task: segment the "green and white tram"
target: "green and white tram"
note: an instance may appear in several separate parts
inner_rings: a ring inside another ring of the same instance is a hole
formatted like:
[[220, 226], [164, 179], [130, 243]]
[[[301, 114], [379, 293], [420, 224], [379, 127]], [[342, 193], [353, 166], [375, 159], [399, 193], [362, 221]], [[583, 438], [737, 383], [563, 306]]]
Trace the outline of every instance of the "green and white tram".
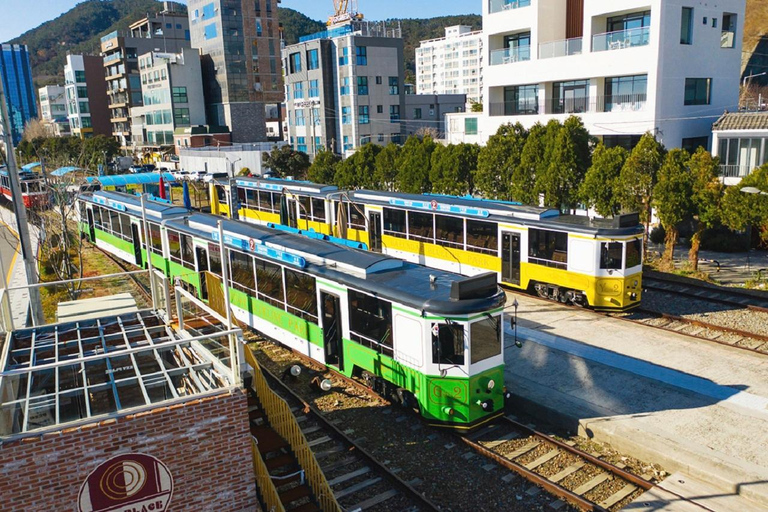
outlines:
[[[230, 273], [230, 299], [234, 315], [249, 326], [344, 375], [363, 377], [373, 386], [417, 409], [430, 424], [462, 429], [472, 428], [502, 414], [505, 400], [503, 338], [503, 311], [505, 296], [492, 273], [472, 277], [431, 269], [376, 253], [349, 248], [316, 239], [205, 214], [189, 213], [147, 202], [156, 215], [147, 214], [153, 265], [172, 278], [180, 278], [204, 297], [202, 272], [221, 274], [222, 263], [218, 225], [221, 220]], [[98, 192], [80, 197], [81, 229], [102, 248], [116, 243], [111, 252], [132, 263], [147, 261], [142, 229], [138, 230], [139, 240], [131, 250], [92, 220], [125, 216], [127, 224], [141, 223], [140, 198], [111, 192]]]

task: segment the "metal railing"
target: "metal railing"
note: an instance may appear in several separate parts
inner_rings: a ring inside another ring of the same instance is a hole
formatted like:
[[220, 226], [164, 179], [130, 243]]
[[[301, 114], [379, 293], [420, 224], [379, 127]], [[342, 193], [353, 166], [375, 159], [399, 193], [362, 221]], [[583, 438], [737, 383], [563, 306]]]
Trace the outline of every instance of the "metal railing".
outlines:
[[628, 48], [648, 45], [650, 41], [650, 27], [636, 28], [593, 35], [592, 51], [595, 52], [616, 50]]
[[106, 56], [103, 59], [104, 64], [108, 64], [112, 62], [122, 60], [123, 56], [121, 52], [116, 52], [116, 53]]
[[510, 102], [490, 103], [490, 116], [504, 116], [527, 115], [538, 115], [541, 110], [540, 109], [539, 100], [533, 100], [529, 101], [520, 101]]
[[254, 390], [270, 425], [280, 436], [288, 442], [301, 467], [304, 471], [315, 496], [320, 504], [320, 508], [326, 512], [342, 512], [341, 507], [337, 501], [305, 437], [288, 404], [276, 394], [270, 388], [250, 347], [245, 346], [244, 350], [246, 362], [251, 366], [252, 384]]
[[756, 166], [752, 165], [736, 164], [720, 164], [720, 173], [721, 177], [728, 177], [732, 178], [739, 177], [744, 177], [750, 174]]
[[530, 44], [526, 46], [521, 46], [510, 48], [495, 50], [491, 51], [490, 58], [490, 65], [498, 65], [530, 60], [531, 56], [531, 49]]
[[498, 12], [520, 8], [530, 6], [531, 4], [531, 0], [489, 0], [489, 12], [492, 14]]
[[267, 509], [272, 512], [285, 512], [285, 509], [279, 497], [279, 495], [269, 473], [261, 454], [258, 449], [258, 445], [255, 439], [252, 439], [252, 450], [254, 470], [257, 486], [261, 497]]
[[644, 110], [647, 102], [647, 96], [644, 92], [639, 94], [608, 95], [593, 97], [558, 98], [492, 103], [490, 105], [490, 116], [510, 116], [548, 114], [568, 114], [622, 112], [634, 112]]
[[543, 43], [539, 44], [538, 51], [538, 59], [546, 59], [581, 54], [583, 50], [583, 38], [579, 37], [580, 38], [574, 38]]

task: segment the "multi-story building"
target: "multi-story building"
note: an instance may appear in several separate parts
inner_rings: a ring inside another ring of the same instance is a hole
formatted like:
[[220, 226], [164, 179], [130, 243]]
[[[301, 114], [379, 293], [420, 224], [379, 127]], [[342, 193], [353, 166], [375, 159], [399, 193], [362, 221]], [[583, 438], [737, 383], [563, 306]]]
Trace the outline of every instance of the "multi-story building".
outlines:
[[97, 135], [111, 136], [111, 130], [106, 85], [101, 58], [96, 56], [78, 55], [71, 54], [66, 56], [65, 73], [65, 87], [67, 111], [71, 134], [81, 138], [87, 138]]
[[179, 53], [149, 52], [138, 57], [143, 98], [141, 107], [133, 107], [130, 112], [132, 124], [132, 146], [174, 146], [174, 131], [178, 128], [202, 125], [206, 122], [200, 57], [197, 49], [185, 48]]
[[68, 118], [67, 105], [64, 86], [56, 85], [50, 85], [38, 89], [38, 96], [40, 104], [40, 119], [50, 136], [68, 136], [71, 132]]
[[464, 112], [467, 101], [466, 94], [405, 94], [404, 135], [408, 136], [412, 135], [429, 134], [436, 138], [443, 139], [445, 134], [445, 115], [449, 113]]
[[485, 142], [502, 124], [520, 122], [527, 127], [554, 119], [563, 120], [573, 114], [580, 116], [588, 130], [607, 144], [632, 146], [644, 132], [652, 132], [668, 147], [707, 146], [712, 124], [725, 109], [737, 109], [745, 0], [724, 0], [717, 2], [670, 0], [510, 0], [491, 0], [483, 3], [484, 110], [482, 114], [451, 115], [449, 123], [449, 141]]
[[0, 78], [3, 82], [8, 111], [11, 136], [14, 146], [21, 141], [25, 125], [32, 119], [37, 117], [37, 106], [29, 59], [28, 49], [26, 45], [0, 44]]
[[116, 31], [104, 36], [101, 40], [104, 73], [106, 77], [109, 97], [109, 107], [112, 124], [112, 134], [125, 149], [131, 145], [131, 122], [130, 109], [135, 106], [142, 106], [141, 78], [138, 63], [138, 56], [153, 51], [168, 53], [178, 53], [184, 48], [190, 48], [190, 37], [189, 24], [186, 14], [171, 11], [173, 3], [167, 2], [165, 10], [142, 19], [132, 24], [127, 32]]
[[416, 51], [416, 82], [418, 94], [465, 94], [469, 103], [482, 103], [483, 85], [483, 36], [482, 31], [473, 31], [471, 26], [459, 25], [445, 28], [445, 38], [422, 41]]
[[384, 145], [390, 142], [399, 142], [402, 135], [405, 112], [403, 45], [398, 29], [392, 30], [381, 24], [367, 24], [355, 22], [333, 27], [326, 31], [301, 38], [300, 42], [286, 47], [283, 52], [285, 70], [286, 112], [289, 140], [294, 149], [313, 155], [323, 148], [339, 153], [348, 154], [367, 142]]
[[279, 105], [283, 102], [282, 73], [280, 55], [280, 30], [277, 5], [279, 0], [188, 0], [189, 20], [193, 47], [199, 48], [203, 56], [203, 75], [207, 101], [209, 124], [229, 127], [232, 133], [232, 140], [237, 143], [267, 141], [266, 123], [280, 120], [268, 116], [280, 115]]
[[768, 112], [726, 112], [714, 123], [713, 128], [712, 155], [720, 158], [720, 171], [723, 181], [726, 185], [736, 185], [755, 169], [768, 163]]

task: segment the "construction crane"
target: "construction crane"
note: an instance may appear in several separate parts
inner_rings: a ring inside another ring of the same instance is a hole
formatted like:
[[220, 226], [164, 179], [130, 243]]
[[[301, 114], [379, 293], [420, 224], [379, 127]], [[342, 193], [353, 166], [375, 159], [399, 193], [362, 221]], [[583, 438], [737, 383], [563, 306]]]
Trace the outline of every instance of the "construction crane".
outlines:
[[363, 15], [358, 12], [358, 5], [357, 0], [333, 0], [334, 8], [334, 13], [328, 20], [327, 25], [334, 25], [352, 20], [359, 20], [363, 19]]

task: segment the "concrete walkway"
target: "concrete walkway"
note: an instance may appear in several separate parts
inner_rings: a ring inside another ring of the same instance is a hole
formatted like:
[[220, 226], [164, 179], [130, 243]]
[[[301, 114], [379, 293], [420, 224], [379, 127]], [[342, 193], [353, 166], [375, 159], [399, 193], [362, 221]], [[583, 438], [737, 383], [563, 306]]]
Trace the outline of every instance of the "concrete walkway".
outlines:
[[[10, 288], [27, 286], [27, 280], [19, 244], [14, 251], [2, 251], [0, 255], [3, 259], [3, 264], [6, 274], [3, 278]], [[13, 323], [16, 329], [26, 326], [29, 307], [29, 292], [25, 290], [12, 290], [10, 294]], [[12, 241], [12, 236], [17, 238], [16, 229], [16, 221], [15, 214], [4, 207], [0, 207], [0, 229], [6, 232], [4, 237], [6, 240], [0, 243], [5, 244]], [[37, 255], [39, 243], [39, 232], [35, 226], [30, 225], [30, 234], [33, 250]]]
[[[506, 384], [513, 394], [518, 407], [581, 434], [609, 444], [621, 451], [646, 461], [659, 463], [671, 472], [679, 471], [690, 484], [674, 491], [689, 490], [699, 503], [713, 510], [759, 510], [768, 508], [768, 405], [768, 357], [598, 315], [585, 311], [541, 302], [526, 296], [515, 295], [520, 304], [518, 337], [523, 340], [523, 349], [514, 348], [510, 326], [506, 325]], [[661, 505], [655, 500], [652, 508], [636, 510], [685, 510]]]
[[[711, 278], [723, 285], [730, 286], [743, 286], [746, 281], [754, 279], [758, 271], [762, 270], [762, 278], [768, 284], [768, 251], [761, 251], [753, 250], [749, 252], [733, 253], [726, 253], [710, 251], [700, 251], [699, 260], [699, 270], [709, 273]], [[676, 247], [674, 255], [676, 267], [680, 269], [688, 262], [688, 249], [683, 247]], [[663, 252], [664, 245], [651, 244], [648, 250], [655, 254]]]

